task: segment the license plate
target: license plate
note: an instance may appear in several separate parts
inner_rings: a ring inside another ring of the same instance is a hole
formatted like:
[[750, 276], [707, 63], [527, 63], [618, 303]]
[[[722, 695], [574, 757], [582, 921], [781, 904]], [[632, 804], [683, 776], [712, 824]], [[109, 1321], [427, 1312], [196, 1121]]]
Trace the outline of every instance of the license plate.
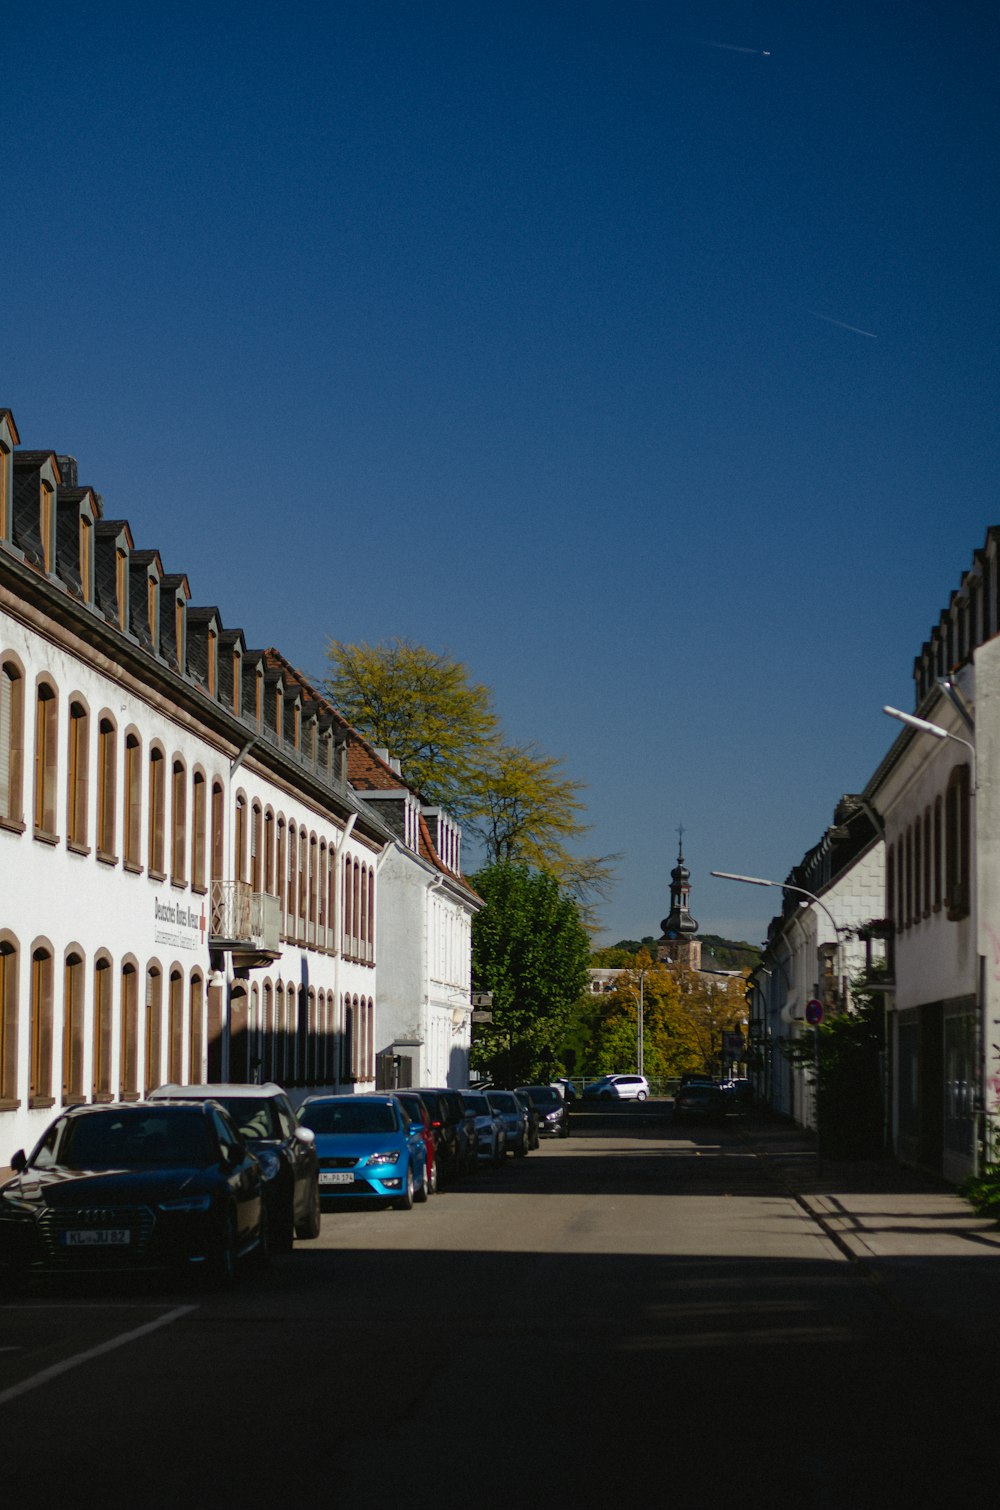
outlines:
[[86, 1246], [109, 1246], [128, 1245], [132, 1239], [130, 1229], [84, 1229], [80, 1230], [69, 1230], [63, 1234], [63, 1242], [68, 1247]]
[[352, 1172], [321, 1172], [319, 1176], [319, 1183], [322, 1185], [349, 1185], [354, 1183], [354, 1176]]

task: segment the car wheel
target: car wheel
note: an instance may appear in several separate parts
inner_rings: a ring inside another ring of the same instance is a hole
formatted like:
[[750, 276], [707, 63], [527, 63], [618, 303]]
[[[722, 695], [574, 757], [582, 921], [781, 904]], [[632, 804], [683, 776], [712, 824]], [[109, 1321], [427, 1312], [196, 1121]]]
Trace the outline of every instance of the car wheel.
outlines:
[[647, 1098], [647, 1093], [640, 1090], [637, 1094], [636, 1100], [643, 1101]]
[[235, 1282], [237, 1261], [237, 1231], [235, 1213], [231, 1210], [227, 1210], [223, 1223], [223, 1229], [218, 1249], [212, 1254], [208, 1267], [208, 1275], [211, 1283], [218, 1288], [228, 1288]]
[[523, 1158], [527, 1156], [528, 1150], [528, 1137], [526, 1131], [522, 1136], [515, 1151], [515, 1156], [519, 1158]]
[[314, 1239], [319, 1237], [321, 1228], [321, 1208], [319, 1187], [317, 1182], [313, 1188], [309, 1211], [307, 1219], [295, 1228], [295, 1235], [302, 1239]]
[[392, 1201], [393, 1209], [408, 1211], [412, 1209], [414, 1201], [414, 1186], [412, 1166], [407, 1165], [405, 1192], [400, 1196]]
[[431, 1166], [430, 1189], [430, 1193], [437, 1195], [439, 1188], [439, 1176], [437, 1159], [435, 1158]]
[[425, 1163], [423, 1177], [420, 1184], [414, 1191], [414, 1200], [418, 1203], [425, 1203], [428, 1199], [429, 1193], [427, 1168]]

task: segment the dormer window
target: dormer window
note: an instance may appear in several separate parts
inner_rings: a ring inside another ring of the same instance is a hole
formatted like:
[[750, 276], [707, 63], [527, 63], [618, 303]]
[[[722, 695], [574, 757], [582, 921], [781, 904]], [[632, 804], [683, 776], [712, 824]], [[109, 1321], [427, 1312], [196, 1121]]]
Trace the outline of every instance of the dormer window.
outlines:
[[185, 642], [186, 620], [185, 603], [182, 595], [178, 594], [175, 601], [175, 639], [177, 668], [182, 674], [186, 667], [186, 649]]
[[159, 593], [159, 582], [156, 576], [151, 573], [147, 580], [147, 617], [150, 635], [154, 650], [158, 650], [159, 640], [159, 616], [160, 612]]
[[55, 509], [55, 488], [43, 478], [40, 482], [40, 533], [44, 571], [50, 575], [54, 569]]
[[126, 630], [128, 626], [128, 555], [126, 550], [120, 546], [116, 548], [115, 559], [115, 586], [118, 624], [120, 629]]
[[218, 637], [217, 632], [209, 626], [207, 646], [207, 680], [209, 696], [215, 697], [217, 693], [217, 671]]
[[239, 645], [235, 645], [233, 651], [232, 669], [233, 681], [233, 711], [236, 717], [242, 717], [242, 655]]
[[93, 549], [94, 535], [93, 521], [81, 513], [79, 529], [79, 557], [81, 588], [84, 602], [90, 604], [93, 600], [93, 571], [94, 553]]
[[283, 689], [279, 683], [275, 690], [275, 732], [279, 743], [283, 736], [283, 700], [284, 698]]

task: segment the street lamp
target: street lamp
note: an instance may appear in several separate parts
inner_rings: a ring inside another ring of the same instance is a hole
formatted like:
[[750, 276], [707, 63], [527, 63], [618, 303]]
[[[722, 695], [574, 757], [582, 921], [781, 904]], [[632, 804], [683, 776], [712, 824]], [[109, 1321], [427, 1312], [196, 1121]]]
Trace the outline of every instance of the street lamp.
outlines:
[[843, 930], [836, 922], [826, 904], [817, 896], [804, 888], [789, 883], [725, 872], [711, 871], [711, 876], [737, 882], [767, 887], [774, 887], [806, 896], [825, 913], [833, 929], [838, 951], [838, 976], [840, 969], [840, 935]]
[[962, 745], [970, 751], [972, 771], [972, 789], [974, 793], [977, 789], [976, 754], [975, 744], [934, 723], [885, 704], [882, 712], [910, 727], [939, 739], [950, 739]]

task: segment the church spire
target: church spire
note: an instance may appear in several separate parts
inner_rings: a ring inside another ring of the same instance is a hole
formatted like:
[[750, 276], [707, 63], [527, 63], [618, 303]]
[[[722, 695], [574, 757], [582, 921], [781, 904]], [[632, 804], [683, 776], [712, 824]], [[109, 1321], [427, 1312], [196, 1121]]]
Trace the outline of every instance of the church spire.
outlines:
[[662, 936], [657, 945], [657, 956], [661, 961], [688, 964], [696, 969], [700, 967], [700, 946], [694, 938], [698, 931], [698, 922], [691, 914], [689, 907], [690, 887], [690, 872], [683, 859], [683, 824], [678, 829], [679, 839], [677, 862], [671, 873], [670, 900], [670, 912], [661, 922]]

